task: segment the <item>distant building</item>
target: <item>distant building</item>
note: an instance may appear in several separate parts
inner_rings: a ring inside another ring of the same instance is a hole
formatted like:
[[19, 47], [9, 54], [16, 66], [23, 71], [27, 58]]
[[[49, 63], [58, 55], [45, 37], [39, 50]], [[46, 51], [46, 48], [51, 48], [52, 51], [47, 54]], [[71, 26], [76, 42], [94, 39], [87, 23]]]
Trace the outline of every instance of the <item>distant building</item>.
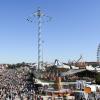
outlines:
[[[97, 72], [96, 71], [91, 71], [86, 69], [78, 69], [78, 70], [73, 70], [73, 69], [70, 70], [66, 72], [62, 73], [63, 76], [65, 77], [67, 77], [71, 79], [72, 78], [73, 79], [73, 78], [76, 78], [76, 81], [77, 79], [81, 79], [81, 80], [83, 79], [83, 80], [92, 80], [95, 79], [95, 76], [97, 75]], [[77, 77], [77, 78], [76, 77]]]

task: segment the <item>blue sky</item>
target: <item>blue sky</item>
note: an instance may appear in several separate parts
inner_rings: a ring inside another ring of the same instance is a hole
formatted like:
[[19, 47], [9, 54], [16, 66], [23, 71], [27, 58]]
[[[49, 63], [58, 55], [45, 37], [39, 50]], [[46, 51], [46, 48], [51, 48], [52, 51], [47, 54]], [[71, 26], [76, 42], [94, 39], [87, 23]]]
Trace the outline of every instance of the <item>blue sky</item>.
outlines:
[[52, 17], [52, 21], [43, 23], [42, 28], [42, 36], [44, 40], [44, 46], [43, 44], [44, 50], [44, 60], [50, 62], [48, 61], [53, 62], [56, 58], [62, 61], [66, 61], [76, 59], [82, 54], [85, 61], [96, 61], [96, 53], [97, 47], [100, 41], [100, 0], [0, 0], [0, 63], [16, 63], [25, 61], [26, 62], [36, 62], [37, 60], [37, 21], [34, 17], [33, 23], [26, 22], [26, 18], [36, 11], [39, 6], [43, 11], [43, 12]]

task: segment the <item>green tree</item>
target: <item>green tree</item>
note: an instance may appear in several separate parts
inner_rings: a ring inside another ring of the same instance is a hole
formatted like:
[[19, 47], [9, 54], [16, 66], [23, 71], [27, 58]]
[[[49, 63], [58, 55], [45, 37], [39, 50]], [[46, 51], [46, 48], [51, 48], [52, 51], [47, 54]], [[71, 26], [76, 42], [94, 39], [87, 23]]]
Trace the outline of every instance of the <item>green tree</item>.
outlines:
[[96, 76], [96, 84], [99, 84], [100, 86], [100, 74], [99, 72]]

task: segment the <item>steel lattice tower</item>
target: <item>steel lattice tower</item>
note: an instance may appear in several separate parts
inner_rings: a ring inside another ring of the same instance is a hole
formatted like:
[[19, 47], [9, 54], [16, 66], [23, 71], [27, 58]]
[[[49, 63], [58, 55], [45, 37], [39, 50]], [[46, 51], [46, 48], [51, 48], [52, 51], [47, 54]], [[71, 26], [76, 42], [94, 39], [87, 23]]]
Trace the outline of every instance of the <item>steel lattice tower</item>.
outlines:
[[97, 61], [100, 67], [100, 45], [99, 43], [97, 50]]
[[[31, 15], [37, 17], [38, 21], [38, 70], [41, 70], [43, 66], [43, 41], [41, 36], [42, 36], [41, 28], [43, 20], [43, 17], [48, 17], [46, 18], [52, 19], [50, 17], [45, 15], [40, 9], [39, 7], [38, 10], [34, 13]], [[28, 21], [32, 22], [32, 18], [30, 17], [26, 19], [28, 20], [26, 21]]]
[[37, 12], [34, 13], [35, 17], [36, 15], [38, 19], [38, 70], [42, 69], [42, 65], [41, 67], [42, 63], [42, 40], [41, 37], [42, 39], [41, 35], [42, 33], [41, 32], [41, 28], [42, 22], [41, 21], [43, 16], [45, 16], [43, 12], [42, 14], [42, 10], [41, 12], [40, 7], [37, 11]]

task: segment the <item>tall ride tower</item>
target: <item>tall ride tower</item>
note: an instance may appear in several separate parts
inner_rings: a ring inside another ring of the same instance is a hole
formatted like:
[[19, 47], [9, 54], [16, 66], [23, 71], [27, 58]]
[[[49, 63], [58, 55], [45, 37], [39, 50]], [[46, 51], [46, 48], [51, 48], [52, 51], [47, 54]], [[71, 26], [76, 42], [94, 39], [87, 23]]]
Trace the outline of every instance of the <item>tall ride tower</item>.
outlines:
[[38, 19], [38, 70], [41, 70], [43, 66], [42, 65], [42, 61], [43, 63], [42, 58], [42, 51], [43, 53], [42, 48], [42, 39], [41, 34], [42, 36], [41, 29], [42, 21], [41, 21], [43, 16], [45, 16], [45, 15], [40, 9], [40, 7], [37, 11], [37, 12], [34, 13], [34, 17], [35, 15]]
[[46, 18], [52, 19], [50, 17], [45, 15], [40, 9], [39, 7], [36, 12], [32, 14], [32, 17], [31, 17], [26, 20], [32, 22], [32, 18], [33, 16], [36, 17], [37, 17], [38, 23], [38, 71], [42, 69], [43, 65], [43, 43], [44, 43], [42, 38], [41, 25], [42, 27], [43, 17], [48, 17]]

